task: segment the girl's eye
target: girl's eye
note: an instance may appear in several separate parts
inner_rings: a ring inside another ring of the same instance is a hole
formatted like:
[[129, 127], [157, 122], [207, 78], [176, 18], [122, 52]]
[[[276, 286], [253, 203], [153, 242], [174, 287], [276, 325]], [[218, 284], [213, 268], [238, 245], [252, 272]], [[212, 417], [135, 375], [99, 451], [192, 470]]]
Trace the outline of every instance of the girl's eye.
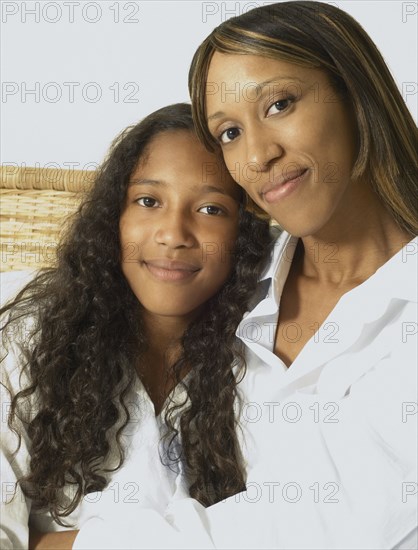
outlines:
[[240, 130], [236, 127], [232, 127], [222, 132], [218, 138], [221, 144], [225, 144], [230, 142], [237, 138], [240, 134]]
[[221, 208], [214, 205], [206, 205], [208, 206], [201, 207], [198, 212], [202, 212], [209, 215], [215, 216], [224, 214], [224, 212]]
[[148, 208], [153, 208], [158, 207], [158, 201], [155, 199], [151, 197], [142, 197], [136, 200], [136, 201], [140, 206]]
[[267, 112], [267, 116], [270, 115], [275, 114], [278, 112], [282, 112], [286, 110], [289, 106], [291, 104], [292, 100], [291, 98], [286, 98], [277, 101], [270, 106]]

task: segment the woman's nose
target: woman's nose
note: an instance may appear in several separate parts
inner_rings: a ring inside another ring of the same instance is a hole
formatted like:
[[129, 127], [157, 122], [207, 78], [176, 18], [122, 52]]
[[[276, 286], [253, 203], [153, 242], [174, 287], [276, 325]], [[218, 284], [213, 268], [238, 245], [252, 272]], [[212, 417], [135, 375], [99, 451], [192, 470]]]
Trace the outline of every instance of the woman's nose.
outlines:
[[177, 248], [191, 248], [197, 242], [192, 229], [192, 223], [187, 214], [179, 210], [170, 213], [166, 213], [161, 218], [159, 226], [155, 233], [155, 241], [159, 244], [167, 246], [174, 249]]
[[280, 141], [278, 132], [274, 130], [261, 125], [255, 125], [248, 128], [245, 136], [246, 150], [246, 159], [247, 165], [246, 169], [255, 172], [264, 172], [269, 170], [272, 164], [283, 155], [283, 147]]

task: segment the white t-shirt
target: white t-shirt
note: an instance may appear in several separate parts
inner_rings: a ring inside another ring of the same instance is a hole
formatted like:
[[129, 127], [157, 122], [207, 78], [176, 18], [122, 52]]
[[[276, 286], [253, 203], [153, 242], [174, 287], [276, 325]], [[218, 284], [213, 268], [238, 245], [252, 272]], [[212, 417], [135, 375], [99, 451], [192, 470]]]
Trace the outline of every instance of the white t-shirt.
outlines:
[[[414, 239], [363, 283], [345, 294], [288, 370], [272, 351], [281, 293], [289, 270], [297, 240], [283, 232], [276, 244], [271, 264], [260, 282], [261, 299], [238, 326], [237, 335], [246, 345], [247, 373], [239, 385], [241, 400], [236, 406], [240, 424], [239, 437], [247, 474], [247, 490], [206, 509], [189, 497], [180, 465], [176, 473], [160, 466], [155, 453], [158, 446], [159, 423], [152, 414], [131, 439], [132, 452], [103, 495], [89, 495], [78, 512], [78, 526], [82, 527], [73, 548], [307, 548], [415, 548], [417, 520], [417, 280], [418, 238]], [[25, 544], [28, 511], [14, 504], [15, 525], [10, 524], [11, 513], [7, 512], [8, 534]], [[137, 502], [121, 493], [138, 488]], [[144, 403], [151, 403], [138, 384], [137, 391]], [[287, 337], [297, 337], [298, 327], [293, 325]]]

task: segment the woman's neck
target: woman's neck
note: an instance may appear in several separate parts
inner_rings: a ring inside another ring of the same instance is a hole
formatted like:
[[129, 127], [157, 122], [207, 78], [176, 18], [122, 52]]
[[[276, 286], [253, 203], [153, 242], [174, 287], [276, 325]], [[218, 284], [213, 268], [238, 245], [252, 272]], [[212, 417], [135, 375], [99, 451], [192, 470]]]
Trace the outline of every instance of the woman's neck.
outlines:
[[330, 221], [315, 235], [302, 237], [303, 249], [298, 248], [300, 268], [304, 276], [315, 278], [324, 285], [341, 286], [355, 286], [362, 283], [412, 239], [411, 235], [399, 227], [391, 215], [369, 185], [362, 183], [352, 183], [354, 190], [342, 202], [342, 207], [335, 213]]

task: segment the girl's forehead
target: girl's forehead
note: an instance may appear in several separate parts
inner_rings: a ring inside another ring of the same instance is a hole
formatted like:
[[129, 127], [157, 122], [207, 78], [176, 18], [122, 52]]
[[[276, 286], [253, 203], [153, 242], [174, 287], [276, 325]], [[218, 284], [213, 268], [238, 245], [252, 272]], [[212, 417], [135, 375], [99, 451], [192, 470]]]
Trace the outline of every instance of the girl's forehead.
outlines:
[[134, 171], [143, 171], [151, 168], [160, 170], [169, 169], [174, 165], [177, 169], [183, 167], [186, 173], [195, 169], [207, 163], [222, 163], [221, 157], [206, 150], [192, 130], [179, 129], [160, 132], [152, 137], [145, 147], [138, 160], [137, 166]]
[[173, 190], [190, 188], [198, 191], [218, 188], [227, 194], [237, 199], [241, 196], [240, 188], [234, 181], [227, 170], [220, 153], [209, 152], [202, 144], [193, 131], [180, 130], [160, 133], [151, 140], [142, 154], [136, 167], [130, 176], [130, 185], [154, 185], [156, 189], [158, 184], [163, 184], [158, 188], [169, 187]]

